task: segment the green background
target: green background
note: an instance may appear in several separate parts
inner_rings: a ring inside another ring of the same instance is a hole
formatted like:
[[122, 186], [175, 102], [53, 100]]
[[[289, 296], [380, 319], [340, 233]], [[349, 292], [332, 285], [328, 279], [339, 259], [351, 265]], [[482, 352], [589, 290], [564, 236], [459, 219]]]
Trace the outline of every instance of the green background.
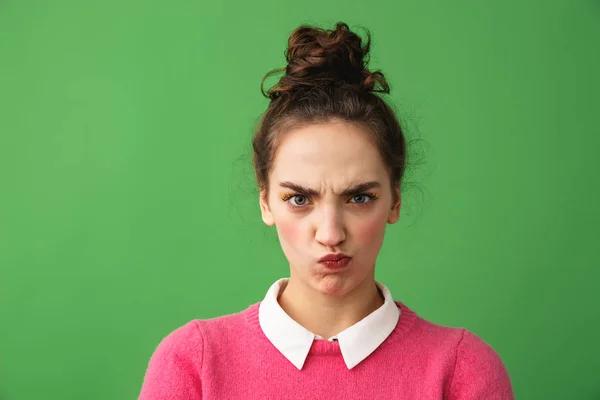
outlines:
[[599, 207], [600, 5], [598, 1], [316, 1], [193, 2], [189, 1], [0, 1], [0, 399], [136, 399], [149, 358], [163, 336], [187, 321], [237, 312], [262, 299], [271, 282], [290, 273], [273, 229], [262, 225], [251, 167], [250, 142], [252, 130], [267, 105], [258, 88], [265, 72], [283, 66], [288, 34], [302, 22], [329, 28], [343, 20], [360, 33], [363, 26], [373, 33], [371, 67], [382, 69], [392, 87], [391, 99], [414, 145], [400, 223], [389, 227], [375, 277], [422, 316], [436, 323], [469, 328], [493, 346], [503, 359], [519, 399], [600, 399]]

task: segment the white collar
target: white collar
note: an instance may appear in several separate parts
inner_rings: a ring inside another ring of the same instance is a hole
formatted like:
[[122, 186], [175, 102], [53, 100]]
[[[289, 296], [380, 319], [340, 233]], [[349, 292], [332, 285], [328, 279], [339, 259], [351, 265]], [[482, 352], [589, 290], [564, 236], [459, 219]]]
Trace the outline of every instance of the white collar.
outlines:
[[[265, 335], [276, 348], [294, 365], [301, 370], [311, 347], [313, 340], [321, 337], [311, 332], [294, 320], [282, 309], [277, 300], [281, 285], [289, 280], [289, 278], [281, 278], [271, 285], [264, 299], [259, 306], [259, 323]], [[375, 280], [385, 299], [383, 305], [361, 320], [330, 339], [337, 338], [343, 358], [348, 369], [351, 369], [371, 354], [391, 333], [397, 325], [400, 315], [400, 310], [394, 301], [388, 287]]]

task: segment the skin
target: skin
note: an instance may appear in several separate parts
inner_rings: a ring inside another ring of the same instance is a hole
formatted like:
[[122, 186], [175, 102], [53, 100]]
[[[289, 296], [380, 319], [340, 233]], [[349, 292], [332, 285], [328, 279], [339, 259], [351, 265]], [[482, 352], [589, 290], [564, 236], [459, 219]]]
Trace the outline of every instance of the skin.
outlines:
[[[389, 173], [376, 147], [359, 127], [342, 121], [304, 127], [286, 133], [276, 152], [273, 168], [270, 172], [268, 193], [261, 191], [259, 202], [264, 223], [276, 227], [282, 249], [290, 265], [290, 280], [280, 293], [278, 300], [285, 312], [308, 330], [325, 338], [333, 336], [364, 318], [383, 304], [383, 299], [376, 287], [374, 275], [375, 262], [382, 244], [387, 224], [396, 223], [399, 218], [401, 201], [393, 202], [392, 189], [400, 196], [399, 186], [390, 186]], [[341, 252], [353, 258], [349, 265], [338, 271], [330, 270], [316, 260], [327, 254]], [[378, 187], [348, 195], [340, 195], [343, 190], [363, 182], [379, 182]], [[309, 195], [281, 186], [281, 182], [289, 182], [317, 191], [317, 195]], [[375, 200], [365, 196], [366, 191], [378, 196]]]

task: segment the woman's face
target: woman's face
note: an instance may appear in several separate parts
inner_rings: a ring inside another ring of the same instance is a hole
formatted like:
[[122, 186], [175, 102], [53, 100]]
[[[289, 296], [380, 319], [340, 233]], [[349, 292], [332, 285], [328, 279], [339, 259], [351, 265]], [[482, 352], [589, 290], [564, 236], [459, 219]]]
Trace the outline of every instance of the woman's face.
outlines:
[[[278, 148], [270, 175], [268, 200], [262, 192], [260, 202], [263, 221], [270, 226], [275, 225], [283, 251], [290, 264], [290, 276], [295, 280], [300, 279], [303, 283], [324, 294], [341, 295], [346, 294], [369, 278], [373, 280], [375, 262], [384, 238], [386, 223], [395, 223], [399, 217], [400, 201], [393, 205], [389, 175], [377, 149], [360, 127], [340, 122], [309, 126], [286, 133]], [[316, 260], [327, 254], [343, 252], [353, 259], [347, 266], [337, 271], [330, 270]], [[347, 190], [359, 185], [372, 183], [370, 187], [343, 194]], [[400, 194], [397, 187], [397, 199]]]

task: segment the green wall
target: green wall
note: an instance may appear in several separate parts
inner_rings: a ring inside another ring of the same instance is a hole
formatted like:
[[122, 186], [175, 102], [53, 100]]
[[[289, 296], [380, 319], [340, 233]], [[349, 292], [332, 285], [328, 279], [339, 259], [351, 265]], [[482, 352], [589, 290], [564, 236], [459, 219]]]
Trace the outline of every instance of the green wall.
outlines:
[[259, 93], [259, 81], [268, 70], [285, 65], [283, 55], [290, 31], [303, 22], [329, 27], [339, 20], [373, 31], [372, 68], [381, 68], [392, 85], [392, 98], [413, 142], [413, 165], [406, 184], [401, 222], [389, 228], [375, 274], [394, 294], [422, 316], [440, 324], [467, 327], [496, 348], [509, 370], [518, 399], [600, 399], [599, 223], [599, 178], [600, 4], [596, 1], [326, 1], [150, 2], [140, 0], [91, 2], [58, 0], [50, 1], [0, 1], [0, 399], [136, 399], [149, 358], [161, 338], [186, 321], [237, 312], [262, 299], [271, 282], [289, 273], [274, 230], [262, 225], [252, 173], [249, 142], [253, 127], [268, 102]]

